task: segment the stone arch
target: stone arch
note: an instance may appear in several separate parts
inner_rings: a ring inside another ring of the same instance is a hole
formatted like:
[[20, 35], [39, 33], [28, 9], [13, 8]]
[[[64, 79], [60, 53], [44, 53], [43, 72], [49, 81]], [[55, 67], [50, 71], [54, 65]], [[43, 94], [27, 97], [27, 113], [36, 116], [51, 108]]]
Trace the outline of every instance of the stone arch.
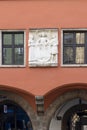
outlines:
[[37, 123], [36, 120], [36, 114], [31, 106], [27, 100], [26, 100], [21, 96], [20, 95], [9, 90], [10, 91], [4, 90], [0, 90], [0, 101], [3, 102], [1, 101], [6, 101], [7, 100], [12, 101], [19, 105], [26, 113], [30, 119], [32, 124], [33, 130], [37, 129], [36, 128], [35, 124]]
[[80, 89], [81, 91], [81, 89], [84, 90], [82, 89], [87, 90], [87, 83], [70, 83], [68, 84], [64, 84], [56, 87], [50, 90], [44, 95], [45, 105], [45, 111], [49, 106], [49, 105], [53, 103], [56, 99], [65, 93], [75, 90], [79, 89], [78, 90]]
[[52, 118], [55, 118], [55, 114], [56, 112], [60, 107], [61, 106], [66, 102], [68, 102], [74, 99], [79, 98], [83, 99], [83, 100], [87, 101], [87, 91], [83, 89], [78, 89], [74, 90], [67, 92], [60, 96], [51, 104], [50, 105], [46, 112], [45, 113], [43, 123], [47, 124], [45, 126], [47, 127], [44, 129], [48, 130], [52, 130], [50, 128], [50, 125]]

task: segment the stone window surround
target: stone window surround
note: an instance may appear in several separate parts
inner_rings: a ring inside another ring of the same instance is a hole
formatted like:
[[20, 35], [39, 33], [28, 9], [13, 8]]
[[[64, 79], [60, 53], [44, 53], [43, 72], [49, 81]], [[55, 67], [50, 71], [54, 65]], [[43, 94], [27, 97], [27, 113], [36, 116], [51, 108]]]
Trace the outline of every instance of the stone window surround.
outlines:
[[87, 64], [63, 64], [63, 32], [65, 31], [69, 32], [67, 31], [80, 31], [78, 32], [83, 31], [87, 31], [87, 29], [83, 28], [62, 28], [61, 31], [61, 67], [87, 67]]
[[[0, 30], [0, 53], [1, 51], [0, 56], [0, 60], [1, 58], [0, 63], [0, 67], [25, 67], [26, 63], [26, 31], [24, 30]], [[22, 31], [24, 32], [24, 65], [2, 65], [2, 32], [19, 32]]]

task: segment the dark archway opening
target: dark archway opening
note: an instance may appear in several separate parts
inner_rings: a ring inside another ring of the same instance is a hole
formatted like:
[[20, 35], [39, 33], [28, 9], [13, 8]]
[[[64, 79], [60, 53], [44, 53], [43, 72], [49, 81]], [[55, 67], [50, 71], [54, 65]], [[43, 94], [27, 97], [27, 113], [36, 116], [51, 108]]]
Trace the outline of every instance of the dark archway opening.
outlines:
[[87, 104], [82, 104], [80, 100], [79, 104], [76, 105], [67, 110], [63, 117], [62, 122], [62, 130], [87, 130]]
[[0, 130], [32, 130], [32, 125], [30, 119], [24, 110], [17, 104], [11, 101], [7, 100], [0, 103]]

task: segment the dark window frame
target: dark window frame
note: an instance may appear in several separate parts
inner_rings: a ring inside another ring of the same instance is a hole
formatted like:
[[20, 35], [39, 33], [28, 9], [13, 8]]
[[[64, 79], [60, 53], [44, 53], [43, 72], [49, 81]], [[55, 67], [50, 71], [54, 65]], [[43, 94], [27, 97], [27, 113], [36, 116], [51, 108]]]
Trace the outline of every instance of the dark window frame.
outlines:
[[[63, 54], [62, 58], [63, 56], [62, 63], [63, 65], [67, 66], [68, 65], [72, 65], [70, 66], [74, 65], [78, 65], [76, 66], [81, 65], [86, 65], [87, 63], [87, 30], [63, 30], [62, 34], [63, 32], [63, 49], [62, 47], [63, 51], [63, 52], [62, 56]], [[74, 51], [74, 62], [72, 63], [64, 63], [64, 48], [67, 47], [72, 47]], [[84, 47], [84, 63], [75, 63], [76, 53], [76, 47]], [[70, 43], [71, 44], [67, 43], [68, 44], [65, 43], [64, 45], [64, 33], [73, 33], [74, 37], [73, 39], [73, 43], [72, 44]], [[76, 44], [76, 33], [84, 33], [85, 35], [85, 43], [83, 44]]]
[[[2, 31], [2, 65], [8, 66], [6, 65], [11, 66], [15, 66], [18, 65], [16, 66], [20, 65], [24, 65], [24, 31]], [[12, 64], [5, 64], [4, 62], [3, 49], [5, 48], [11, 48], [12, 50], [12, 54], [11, 61], [12, 59]], [[15, 49], [18, 48], [23, 48], [23, 64], [15, 64]], [[12, 44], [10, 45], [5, 45], [3, 41], [3, 38], [4, 34], [11, 34], [12, 36]], [[23, 34], [23, 44], [16, 45], [15, 42], [15, 34]]]

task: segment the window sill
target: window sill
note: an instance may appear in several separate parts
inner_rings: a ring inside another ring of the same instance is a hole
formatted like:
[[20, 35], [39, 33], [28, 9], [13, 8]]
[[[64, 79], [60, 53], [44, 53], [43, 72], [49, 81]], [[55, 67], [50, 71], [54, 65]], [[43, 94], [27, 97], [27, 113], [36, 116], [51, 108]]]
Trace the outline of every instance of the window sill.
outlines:
[[87, 64], [70, 64], [72, 65], [68, 64], [64, 65], [65, 64], [61, 64], [61, 67], [87, 67]]
[[26, 67], [26, 65], [0, 65], [0, 68], [22, 68]]

